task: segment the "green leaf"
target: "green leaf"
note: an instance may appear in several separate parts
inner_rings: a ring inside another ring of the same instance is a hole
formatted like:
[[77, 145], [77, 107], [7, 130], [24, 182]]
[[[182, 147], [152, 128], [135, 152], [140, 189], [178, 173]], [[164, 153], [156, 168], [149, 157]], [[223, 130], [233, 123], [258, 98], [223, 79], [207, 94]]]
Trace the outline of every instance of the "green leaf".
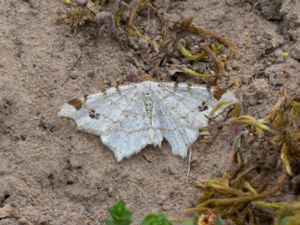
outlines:
[[215, 225], [224, 225], [224, 223], [222, 219], [220, 218], [222, 217], [217, 216], [216, 222]]
[[195, 225], [194, 221], [192, 220], [194, 219], [190, 219], [186, 220], [179, 224], [182, 225]]
[[199, 219], [199, 215], [197, 214], [196, 213], [193, 217], [193, 218], [183, 221], [182, 225], [197, 225], [197, 223]]
[[295, 216], [287, 216], [283, 218], [282, 218], [280, 222], [280, 225], [286, 225], [293, 224], [292, 221], [293, 223], [294, 217]]
[[110, 208], [108, 210], [111, 217], [110, 219], [105, 220], [105, 224], [108, 225], [130, 225], [132, 221], [131, 219], [132, 217], [132, 212], [128, 209], [126, 208], [125, 204], [121, 201], [115, 204]]
[[166, 218], [164, 214], [148, 214], [150, 215], [146, 215], [140, 224], [141, 225], [172, 225], [172, 223]]

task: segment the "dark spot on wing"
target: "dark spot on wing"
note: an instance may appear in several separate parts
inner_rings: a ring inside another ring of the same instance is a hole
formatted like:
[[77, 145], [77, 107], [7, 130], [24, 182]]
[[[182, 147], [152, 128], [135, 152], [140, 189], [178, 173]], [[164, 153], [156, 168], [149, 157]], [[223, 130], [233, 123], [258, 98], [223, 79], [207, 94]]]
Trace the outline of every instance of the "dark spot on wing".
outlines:
[[89, 113], [89, 117], [93, 119], [98, 119], [100, 114], [95, 112], [95, 110], [91, 110]]
[[76, 110], [78, 110], [82, 107], [83, 103], [82, 100], [81, 100], [77, 98], [76, 98], [72, 100], [68, 102], [68, 103], [76, 108]]
[[120, 94], [121, 96], [121, 92], [118, 84], [116, 87], [116, 89], [119, 95]]
[[204, 111], [208, 109], [208, 106], [206, 102], [202, 102], [202, 103], [198, 108], [200, 112]]
[[174, 91], [178, 88], [179, 84], [180, 83], [176, 81], [171, 83], [173, 83], [174, 84], [173, 89], [174, 87]]
[[100, 94], [103, 93], [104, 97], [107, 93], [105, 88], [101, 88], [103, 89], [100, 89]]

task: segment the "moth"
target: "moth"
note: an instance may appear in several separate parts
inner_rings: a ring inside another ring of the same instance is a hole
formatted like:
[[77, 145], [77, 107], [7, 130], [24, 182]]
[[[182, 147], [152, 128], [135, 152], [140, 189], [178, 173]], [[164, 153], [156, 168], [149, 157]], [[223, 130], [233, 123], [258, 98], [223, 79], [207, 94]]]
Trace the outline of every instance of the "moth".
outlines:
[[[164, 138], [171, 146], [173, 154], [185, 157], [191, 144], [195, 142], [199, 134], [199, 129], [207, 126], [209, 114], [219, 101], [228, 100], [233, 104], [238, 102], [237, 98], [230, 92], [225, 93], [219, 100], [215, 99], [210, 91], [205, 87], [198, 85], [189, 85], [185, 83], [180, 83], [146, 81], [139, 83], [134, 83], [110, 88], [103, 92], [97, 93], [74, 99], [64, 104], [58, 113], [58, 116], [70, 118], [75, 121], [79, 129], [100, 136], [101, 141], [112, 150], [118, 162], [119, 161], [141, 151], [146, 145], [152, 145], [160, 147]], [[217, 112], [224, 110], [222, 106]]]

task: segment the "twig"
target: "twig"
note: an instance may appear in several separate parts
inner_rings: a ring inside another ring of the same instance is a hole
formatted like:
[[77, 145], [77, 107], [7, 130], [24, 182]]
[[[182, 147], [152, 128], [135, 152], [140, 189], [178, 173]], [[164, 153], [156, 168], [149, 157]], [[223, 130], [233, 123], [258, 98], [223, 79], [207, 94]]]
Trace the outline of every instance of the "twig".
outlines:
[[253, 13], [255, 9], [260, 2], [261, 4], [261, 0], [259, 0], [253, 5], [252, 9], [252, 11]]
[[192, 150], [192, 147], [190, 147], [189, 150], [188, 165], [187, 171], [186, 178], [188, 178], [190, 173], [191, 165]]

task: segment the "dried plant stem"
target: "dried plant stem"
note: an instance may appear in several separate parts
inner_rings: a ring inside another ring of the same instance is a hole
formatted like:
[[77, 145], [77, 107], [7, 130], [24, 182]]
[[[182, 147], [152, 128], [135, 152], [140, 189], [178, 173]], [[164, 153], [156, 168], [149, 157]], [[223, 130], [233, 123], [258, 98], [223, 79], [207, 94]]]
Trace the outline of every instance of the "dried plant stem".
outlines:
[[189, 213], [195, 212], [201, 210], [205, 207], [207, 207], [210, 205], [220, 206], [229, 205], [234, 205], [246, 203], [257, 200], [265, 198], [274, 194], [279, 191], [283, 184], [287, 175], [285, 170], [284, 169], [282, 173], [279, 177], [276, 183], [272, 189], [268, 191], [263, 192], [256, 195], [252, 195], [246, 196], [227, 198], [215, 199], [211, 199], [207, 200], [202, 203], [200, 203], [197, 207], [185, 210], [188, 214]]

